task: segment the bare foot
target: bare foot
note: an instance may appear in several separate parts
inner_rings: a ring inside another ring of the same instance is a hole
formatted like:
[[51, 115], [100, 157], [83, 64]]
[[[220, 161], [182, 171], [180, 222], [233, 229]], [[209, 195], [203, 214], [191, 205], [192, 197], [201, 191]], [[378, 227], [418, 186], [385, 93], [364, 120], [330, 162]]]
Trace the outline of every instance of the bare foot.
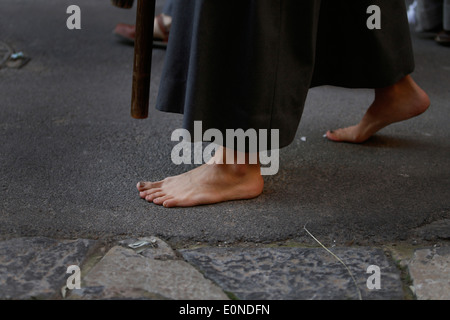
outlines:
[[205, 164], [193, 170], [175, 177], [170, 177], [158, 182], [142, 182], [138, 183], [137, 188], [140, 193], [140, 197], [148, 201], [168, 208], [173, 207], [189, 207], [208, 204], [212, 204], [232, 200], [239, 200], [256, 198], [262, 193], [264, 184], [259, 164]]
[[358, 125], [332, 131], [328, 131], [326, 135], [329, 140], [340, 142], [361, 143], [365, 141], [381, 129], [391, 124], [409, 119], [419, 115], [426, 111], [430, 105], [430, 100], [428, 96], [414, 81], [410, 76], [406, 76], [396, 84], [390, 87], [379, 89], [375, 89], [375, 100], [368, 110], [361, 121]]
[[[153, 35], [154, 39], [158, 39], [167, 42], [168, 40], [170, 30], [172, 22], [172, 17], [162, 14], [154, 18], [154, 31]], [[113, 31], [113, 33], [124, 39], [128, 41], [134, 42], [136, 37], [136, 29], [135, 25], [126, 24], [122, 23], [118, 23]]]
[[170, 30], [172, 23], [172, 17], [164, 14], [160, 14], [160, 15], [155, 17], [154, 22], [154, 38], [159, 39], [166, 41], [168, 40]]

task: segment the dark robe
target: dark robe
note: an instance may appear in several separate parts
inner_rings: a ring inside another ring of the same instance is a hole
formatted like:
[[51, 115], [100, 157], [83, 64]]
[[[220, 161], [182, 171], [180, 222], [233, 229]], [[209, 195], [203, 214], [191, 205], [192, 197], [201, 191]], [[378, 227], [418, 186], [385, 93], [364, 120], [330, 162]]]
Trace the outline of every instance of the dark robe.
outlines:
[[[392, 85], [414, 71], [414, 61], [409, 28], [404, 0], [173, 0], [173, 22], [156, 106], [158, 110], [184, 114], [183, 127], [192, 131], [194, 121], [202, 121], [203, 131], [213, 127], [223, 132], [227, 129], [279, 129], [280, 137], [279, 146], [284, 147], [291, 143], [295, 136], [301, 117], [309, 88], [322, 85], [330, 85], [351, 88], [378, 88]], [[373, 14], [366, 11], [370, 5], [377, 5], [381, 10], [381, 29], [369, 29], [366, 22]]]

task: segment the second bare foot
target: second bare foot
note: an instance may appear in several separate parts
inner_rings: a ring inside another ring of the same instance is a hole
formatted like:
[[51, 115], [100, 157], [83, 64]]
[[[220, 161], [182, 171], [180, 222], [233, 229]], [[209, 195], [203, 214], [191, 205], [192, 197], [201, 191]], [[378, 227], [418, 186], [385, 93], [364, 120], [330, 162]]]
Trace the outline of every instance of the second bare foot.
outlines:
[[326, 135], [328, 139], [337, 142], [361, 143], [365, 141], [381, 129], [391, 124], [410, 119], [419, 115], [426, 111], [430, 105], [430, 100], [428, 96], [413, 80], [409, 75], [396, 84], [390, 87], [375, 90], [375, 100], [368, 110], [359, 124], [341, 129], [328, 131]]

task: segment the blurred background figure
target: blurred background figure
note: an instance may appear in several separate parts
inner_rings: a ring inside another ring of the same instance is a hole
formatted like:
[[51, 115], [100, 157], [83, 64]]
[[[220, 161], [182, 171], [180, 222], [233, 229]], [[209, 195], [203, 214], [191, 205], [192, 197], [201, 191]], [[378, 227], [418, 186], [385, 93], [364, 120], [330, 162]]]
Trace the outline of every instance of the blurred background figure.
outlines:
[[409, 6], [408, 17], [410, 22], [415, 28], [416, 32], [437, 32], [435, 39], [438, 44], [449, 46], [450, 44], [450, 0], [416, 0]]
[[[170, 30], [172, 23], [172, 14], [173, 0], [167, 0], [165, 3], [161, 14], [157, 15], [154, 20], [154, 42], [153, 40], [155, 46], [166, 47], [168, 42]], [[135, 25], [122, 23], [116, 25], [113, 33], [122, 40], [129, 43], [134, 44], [135, 38]]]

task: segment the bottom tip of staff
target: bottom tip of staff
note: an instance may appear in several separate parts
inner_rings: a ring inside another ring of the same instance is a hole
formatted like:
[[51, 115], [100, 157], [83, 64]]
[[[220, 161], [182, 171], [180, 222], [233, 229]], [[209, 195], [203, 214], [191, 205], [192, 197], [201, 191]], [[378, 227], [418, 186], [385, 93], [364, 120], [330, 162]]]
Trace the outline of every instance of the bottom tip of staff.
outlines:
[[132, 113], [131, 117], [134, 119], [140, 120], [147, 119], [148, 117], [148, 115], [133, 115]]

